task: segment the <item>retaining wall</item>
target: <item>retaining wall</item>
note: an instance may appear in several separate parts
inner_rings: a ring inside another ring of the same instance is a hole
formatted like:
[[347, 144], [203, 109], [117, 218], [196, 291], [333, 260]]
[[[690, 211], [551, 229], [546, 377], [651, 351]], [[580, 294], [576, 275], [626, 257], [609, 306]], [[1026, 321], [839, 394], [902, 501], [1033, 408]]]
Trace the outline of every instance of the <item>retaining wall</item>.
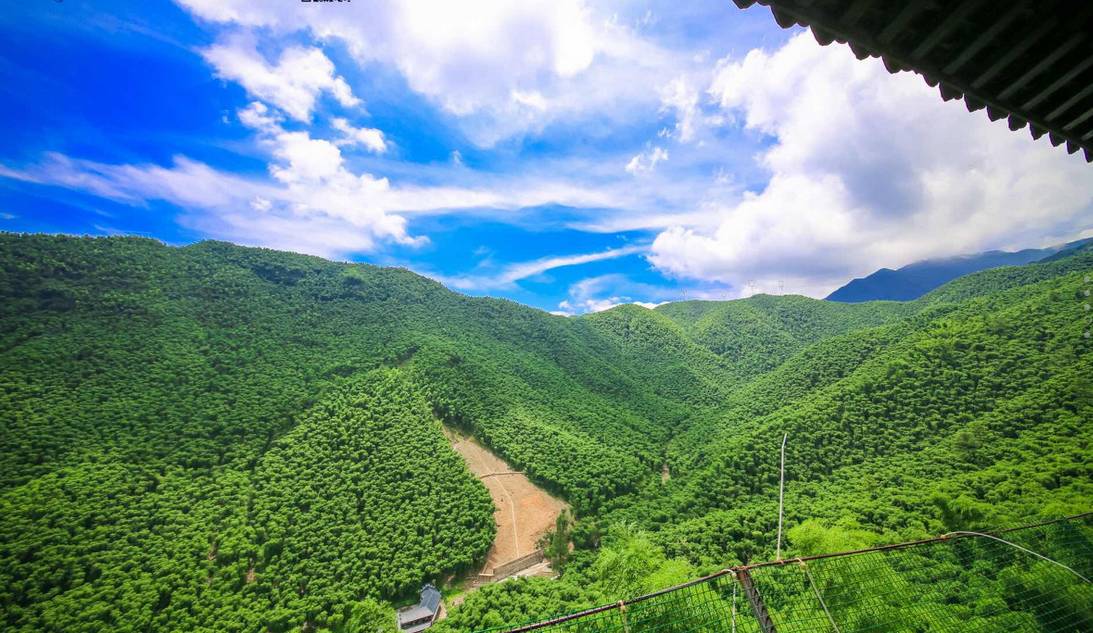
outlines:
[[539, 549], [529, 554], [520, 557], [497, 566], [492, 571], [494, 582], [503, 579], [542, 561], [544, 557], [543, 551]]

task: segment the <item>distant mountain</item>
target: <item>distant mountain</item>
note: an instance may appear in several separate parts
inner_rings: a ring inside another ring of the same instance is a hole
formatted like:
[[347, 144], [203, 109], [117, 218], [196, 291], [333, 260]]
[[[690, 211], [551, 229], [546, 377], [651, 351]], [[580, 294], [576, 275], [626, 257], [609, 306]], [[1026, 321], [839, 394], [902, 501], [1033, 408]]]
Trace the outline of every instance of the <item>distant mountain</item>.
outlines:
[[1093, 247], [1093, 237], [1040, 249], [1026, 249], [1015, 252], [993, 250], [980, 253], [916, 262], [895, 270], [883, 268], [863, 278], [856, 278], [828, 295], [825, 300], [840, 302], [853, 303], [877, 300], [909, 301], [915, 299], [952, 280], [973, 272], [1006, 266], [1017, 266], [1070, 255], [1082, 249]]

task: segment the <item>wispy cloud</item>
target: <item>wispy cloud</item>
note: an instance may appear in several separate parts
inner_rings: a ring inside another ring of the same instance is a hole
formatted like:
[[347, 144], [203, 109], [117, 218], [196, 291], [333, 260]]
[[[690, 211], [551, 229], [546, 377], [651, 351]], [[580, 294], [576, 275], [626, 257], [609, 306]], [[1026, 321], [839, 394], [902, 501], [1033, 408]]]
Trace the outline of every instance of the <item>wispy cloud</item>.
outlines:
[[583, 279], [571, 285], [568, 290], [568, 297], [560, 302], [553, 313], [568, 316], [587, 313], [604, 311], [623, 304], [635, 304], [651, 309], [667, 301], [670, 295], [677, 293], [676, 289], [635, 282], [623, 274], [613, 273]]
[[668, 151], [661, 147], [657, 146], [647, 151], [642, 152], [632, 157], [625, 167], [625, 171], [634, 175], [652, 171], [659, 162], [668, 160]]
[[452, 287], [465, 290], [482, 290], [508, 287], [518, 281], [534, 277], [550, 270], [629, 256], [645, 252], [648, 246], [634, 245], [583, 254], [547, 257], [525, 262], [510, 263], [495, 274], [485, 275], [452, 276], [430, 275]]
[[426, 238], [407, 233], [407, 214], [445, 214], [489, 210], [499, 213], [554, 204], [594, 208], [615, 207], [620, 203], [608, 192], [533, 175], [491, 181], [481, 177], [471, 186], [395, 185], [387, 179], [349, 169], [336, 142], [313, 138], [308, 131], [285, 131], [261, 104], [253, 104], [239, 115], [257, 129], [271, 159], [268, 178], [238, 175], [180, 155], [169, 165], [141, 164], [109, 164], [49, 152], [37, 162], [17, 167], [0, 164], [0, 178], [69, 189], [141, 208], [158, 199], [181, 208], [180, 223], [217, 238], [332, 257], [377, 250], [385, 241], [413, 245]]

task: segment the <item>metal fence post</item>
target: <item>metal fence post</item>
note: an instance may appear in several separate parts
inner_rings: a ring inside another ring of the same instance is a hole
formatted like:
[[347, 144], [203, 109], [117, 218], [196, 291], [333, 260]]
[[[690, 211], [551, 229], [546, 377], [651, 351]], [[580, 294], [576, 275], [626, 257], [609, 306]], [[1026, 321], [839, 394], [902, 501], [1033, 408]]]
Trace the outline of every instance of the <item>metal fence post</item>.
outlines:
[[737, 571], [736, 575], [744, 591], [746, 597], [759, 624], [762, 633], [776, 633], [774, 625], [758, 591], [754, 584], [749, 572], [745, 567]]

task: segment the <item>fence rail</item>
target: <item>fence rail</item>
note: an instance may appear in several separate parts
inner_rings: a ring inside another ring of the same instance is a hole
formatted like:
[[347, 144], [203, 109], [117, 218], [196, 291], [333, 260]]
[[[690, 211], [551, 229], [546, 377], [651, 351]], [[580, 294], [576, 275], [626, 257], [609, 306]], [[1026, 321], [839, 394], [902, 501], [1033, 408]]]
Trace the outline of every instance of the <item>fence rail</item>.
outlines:
[[564, 633], [682, 633], [724, 631], [735, 633], [790, 633], [828, 631], [837, 633], [885, 631], [1003, 631], [1072, 632], [1093, 631], [1093, 512], [1075, 516], [991, 532], [956, 532], [929, 539], [857, 550], [735, 566], [689, 582], [635, 598], [513, 628], [496, 628], [489, 631]]

